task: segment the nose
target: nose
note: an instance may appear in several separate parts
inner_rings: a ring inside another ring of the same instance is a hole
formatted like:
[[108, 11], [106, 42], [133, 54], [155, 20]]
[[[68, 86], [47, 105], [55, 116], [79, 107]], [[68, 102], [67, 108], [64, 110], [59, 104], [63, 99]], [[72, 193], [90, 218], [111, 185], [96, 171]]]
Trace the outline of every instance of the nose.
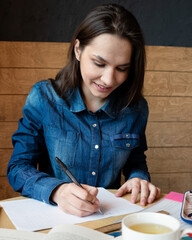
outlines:
[[115, 69], [111, 68], [107, 68], [103, 73], [101, 79], [103, 83], [107, 86], [111, 86], [115, 79]]

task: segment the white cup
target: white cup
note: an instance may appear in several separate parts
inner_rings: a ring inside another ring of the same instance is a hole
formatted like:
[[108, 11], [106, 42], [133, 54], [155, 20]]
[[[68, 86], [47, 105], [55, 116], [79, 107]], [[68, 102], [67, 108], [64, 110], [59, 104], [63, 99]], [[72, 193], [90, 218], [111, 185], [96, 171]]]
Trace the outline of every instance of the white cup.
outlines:
[[[180, 224], [178, 220], [173, 217], [161, 213], [149, 212], [137, 212], [139, 213], [134, 213], [127, 216], [122, 220], [122, 239], [125, 240], [179, 240], [180, 238]], [[134, 225], [136, 224], [156, 224], [165, 226], [171, 229], [171, 231], [166, 233], [162, 233], [154, 234], [139, 232], [131, 229], [130, 226]]]

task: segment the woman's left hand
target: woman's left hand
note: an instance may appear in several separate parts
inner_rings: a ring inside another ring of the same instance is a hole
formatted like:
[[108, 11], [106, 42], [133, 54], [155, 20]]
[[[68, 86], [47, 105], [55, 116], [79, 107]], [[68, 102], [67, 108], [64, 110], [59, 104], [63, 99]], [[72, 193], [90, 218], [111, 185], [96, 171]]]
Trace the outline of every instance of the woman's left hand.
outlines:
[[154, 200], [159, 198], [160, 196], [160, 189], [149, 182], [145, 180], [138, 178], [132, 178], [124, 183], [118, 190], [116, 194], [117, 197], [120, 197], [125, 194], [131, 192], [131, 202], [135, 204], [140, 191], [140, 204], [145, 207], [146, 203], [152, 203]]

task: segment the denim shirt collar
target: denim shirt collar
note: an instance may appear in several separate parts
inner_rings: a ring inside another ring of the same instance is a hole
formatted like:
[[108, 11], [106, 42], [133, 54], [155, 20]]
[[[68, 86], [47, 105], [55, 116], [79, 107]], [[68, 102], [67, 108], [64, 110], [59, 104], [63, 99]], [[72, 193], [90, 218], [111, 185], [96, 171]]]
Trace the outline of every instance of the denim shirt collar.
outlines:
[[[73, 112], [80, 112], [86, 110], [87, 110], [87, 108], [81, 96], [79, 89], [77, 87], [73, 93], [69, 100], [68, 101], [70, 105], [70, 111]], [[116, 118], [116, 117], [119, 112], [118, 108], [116, 108], [115, 112], [114, 109], [112, 108], [113, 104], [112, 105], [113, 100], [112, 98], [108, 98], [110, 99], [99, 109], [95, 112], [100, 112], [102, 111], [106, 113], [110, 118]]]

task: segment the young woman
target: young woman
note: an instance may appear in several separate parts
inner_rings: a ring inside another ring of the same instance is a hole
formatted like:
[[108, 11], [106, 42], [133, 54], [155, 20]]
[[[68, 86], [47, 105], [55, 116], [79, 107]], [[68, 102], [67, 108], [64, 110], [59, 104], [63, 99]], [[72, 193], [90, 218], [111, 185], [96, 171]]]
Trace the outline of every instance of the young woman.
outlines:
[[[89, 215], [99, 210], [99, 202], [97, 198], [97, 186], [108, 188], [119, 188], [115, 196], [121, 196], [128, 192], [132, 192], [131, 199], [134, 204], [140, 191], [141, 192], [140, 203], [144, 205], [152, 202], [160, 196], [160, 190], [151, 183], [146, 163], [146, 157], [144, 153], [147, 149], [145, 133], [148, 115], [148, 108], [146, 100], [142, 96], [145, 62], [145, 53], [143, 36], [140, 28], [134, 16], [121, 6], [114, 4], [102, 5], [91, 11], [80, 25], [73, 37], [69, 51], [67, 64], [57, 75], [55, 80], [45, 80], [35, 84], [27, 99], [23, 112], [23, 117], [19, 122], [18, 130], [13, 136], [13, 142], [14, 150], [8, 166], [8, 178], [15, 191], [19, 191], [23, 195], [51, 204], [57, 204], [63, 211], [80, 216]], [[55, 160], [55, 156], [60, 158], [76, 178], [83, 185], [83, 189], [72, 183]], [[120, 188], [121, 169], [125, 177], [125, 182]]]

